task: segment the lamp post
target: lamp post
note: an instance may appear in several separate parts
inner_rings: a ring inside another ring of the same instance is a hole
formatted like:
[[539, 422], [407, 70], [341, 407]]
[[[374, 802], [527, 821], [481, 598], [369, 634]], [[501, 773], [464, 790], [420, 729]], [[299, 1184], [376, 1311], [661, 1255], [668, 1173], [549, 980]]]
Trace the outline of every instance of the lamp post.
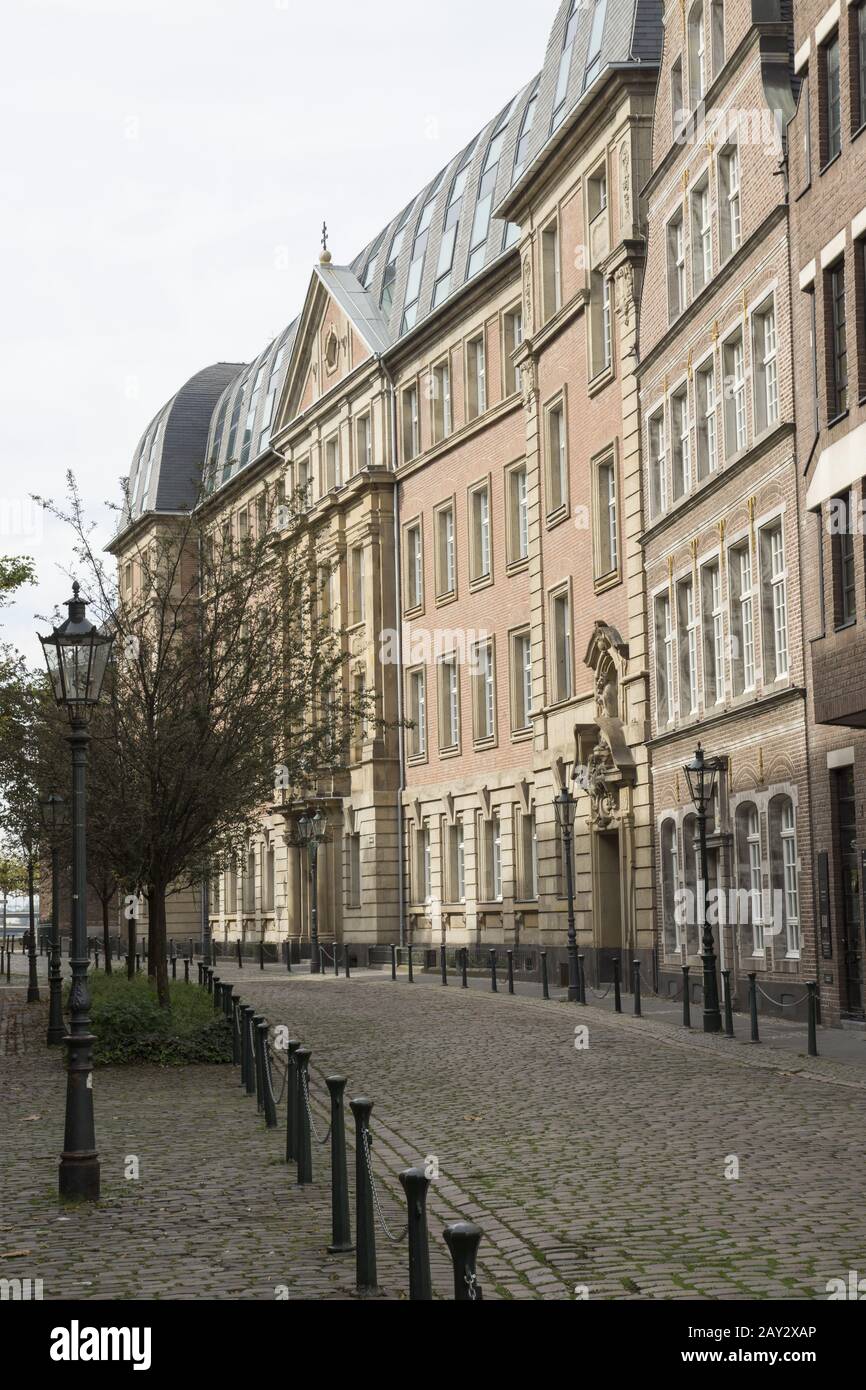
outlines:
[[70, 1028], [65, 1040], [68, 1056], [64, 1147], [59, 1164], [59, 1195], [72, 1199], [95, 1200], [99, 1198], [100, 1172], [96, 1149], [92, 1096], [92, 1038], [89, 1015], [90, 999], [87, 983], [88, 958], [86, 934], [86, 774], [89, 717], [98, 702], [113, 643], [113, 636], [103, 634], [85, 618], [85, 602], [79, 597], [79, 585], [74, 583], [66, 621], [48, 637], [40, 637], [57, 704], [65, 707], [69, 720], [72, 769], [72, 942], [70, 1010]]
[[709, 917], [708, 892], [707, 805], [712, 802], [717, 779], [725, 764], [723, 759], [706, 757], [699, 743], [694, 759], [684, 767], [691, 797], [696, 809], [698, 822], [701, 868], [700, 894], [702, 906], [703, 930], [702, 944], [703, 980], [703, 1026], [705, 1034], [721, 1032], [722, 1026], [713, 932]]
[[49, 1018], [46, 1041], [49, 1046], [61, 1044], [65, 1035], [65, 1027], [63, 1019], [60, 944], [60, 838], [66, 824], [68, 805], [66, 799], [57, 793], [52, 792], [39, 800], [40, 818], [51, 848], [52, 872], [52, 918], [49, 972]]
[[299, 844], [307, 849], [309, 860], [310, 888], [311, 947], [311, 974], [321, 974], [318, 937], [317, 864], [319, 847], [325, 840], [327, 820], [325, 815], [320, 809], [311, 817], [306, 814], [300, 817], [297, 829]]
[[34, 907], [34, 865], [33, 848], [31, 844], [28, 848], [27, 870], [28, 878], [29, 926], [28, 941], [28, 980], [27, 1003], [40, 1002], [37, 968], [37, 937]]
[[574, 885], [572, 847], [573, 841], [573, 831], [577, 802], [570, 790], [564, 787], [554, 801], [557, 822], [562, 838], [565, 865], [568, 914], [568, 1002], [578, 1002], [580, 997], [578, 957], [574, 905]]

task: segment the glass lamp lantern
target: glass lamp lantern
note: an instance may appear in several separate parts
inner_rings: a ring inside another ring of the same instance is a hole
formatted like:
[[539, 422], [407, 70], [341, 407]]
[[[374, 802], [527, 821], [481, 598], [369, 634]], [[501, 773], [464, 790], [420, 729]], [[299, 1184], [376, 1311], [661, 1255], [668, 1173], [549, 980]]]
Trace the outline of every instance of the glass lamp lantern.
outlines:
[[98, 628], [86, 619], [85, 603], [80, 597], [78, 582], [73, 584], [73, 597], [67, 602], [69, 618], [48, 637], [40, 637], [56, 702], [66, 708], [72, 722], [86, 722], [99, 700], [114, 641], [113, 635], [101, 633]]

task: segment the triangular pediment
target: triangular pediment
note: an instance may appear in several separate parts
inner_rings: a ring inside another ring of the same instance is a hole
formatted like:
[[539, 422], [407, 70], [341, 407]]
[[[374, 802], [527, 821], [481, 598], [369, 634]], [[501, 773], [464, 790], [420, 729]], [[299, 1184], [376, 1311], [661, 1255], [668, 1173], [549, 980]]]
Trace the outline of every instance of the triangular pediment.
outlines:
[[311, 278], [293, 346], [278, 414], [279, 429], [331, 392], [368, 360], [391, 345], [387, 325], [375, 300], [363, 287], [349, 268], [320, 263], [315, 269]]

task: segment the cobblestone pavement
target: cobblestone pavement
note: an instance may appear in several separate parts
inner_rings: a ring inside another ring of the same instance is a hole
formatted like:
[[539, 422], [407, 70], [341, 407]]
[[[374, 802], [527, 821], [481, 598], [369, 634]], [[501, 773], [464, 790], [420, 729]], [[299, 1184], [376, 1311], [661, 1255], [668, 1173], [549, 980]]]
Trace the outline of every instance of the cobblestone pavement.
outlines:
[[[440, 1233], [446, 1219], [477, 1219], [485, 1232], [480, 1271], [486, 1297], [563, 1299], [584, 1285], [592, 1298], [824, 1298], [827, 1280], [866, 1270], [866, 1180], [862, 1144], [866, 1083], [861, 1067], [676, 1031], [662, 1021], [635, 1019], [528, 997], [391, 983], [389, 974], [363, 972], [347, 980], [221, 965], [218, 973], [237, 982], [243, 998], [312, 1047], [312, 1095], [320, 1131], [326, 1122], [324, 1076], [336, 1071], [351, 1078], [347, 1094], [373, 1098], [374, 1161], [386, 1216], [401, 1221], [399, 1170], [424, 1158], [438, 1159], [440, 1174], [429, 1201], [436, 1292], [449, 1296], [449, 1276]], [[98, 1071], [95, 1094], [106, 1200], [98, 1215], [59, 1224], [54, 1194], [63, 1073], [40, 1045], [1, 1062], [4, 1098], [13, 1077], [12, 1123], [0, 1141], [14, 1172], [1, 1251], [30, 1245], [38, 1259], [2, 1261], [2, 1274], [50, 1272], [60, 1294], [272, 1298], [275, 1284], [288, 1284], [292, 1297], [348, 1296], [354, 1271], [323, 1256], [328, 1227], [327, 1167], [318, 1154], [315, 1188], [301, 1194], [278, 1161], [281, 1136], [267, 1135], [228, 1069], [192, 1068], [182, 1073]], [[395, 1252], [379, 1237], [382, 1283], [391, 1298], [405, 1292], [405, 1248]], [[142, 1155], [142, 1181], [124, 1183], [121, 1163], [128, 1152]], [[588, 1050], [575, 1050], [575, 1026], [589, 1027]], [[82, 1268], [94, 1284], [76, 1289], [71, 1282]], [[83, 1260], [63, 1256], [85, 1238]], [[725, 1177], [737, 1159], [739, 1179]]]

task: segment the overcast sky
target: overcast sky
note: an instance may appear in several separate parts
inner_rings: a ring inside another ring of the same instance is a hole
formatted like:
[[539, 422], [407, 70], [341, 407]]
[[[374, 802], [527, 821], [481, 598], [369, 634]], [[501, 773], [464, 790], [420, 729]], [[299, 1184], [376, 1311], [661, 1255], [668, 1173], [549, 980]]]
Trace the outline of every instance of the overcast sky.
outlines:
[[0, 288], [0, 553], [33, 555], [40, 577], [2, 617], [2, 634], [39, 662], [34, 618], [68, 596], [69, 542], [63, 530], [28, 506], [31, 491], [60, 498], [70, 468], [105, 536], [112, 529], [103, 503], [117, 498], [137, 441], [151, 418], [187, 379], [210, 362], [249, 360], [298, 313], [327, 218], [335, 263], [347, 263], [540, 67], [558, 0], [338, 0], [314, 5], [291, 0], [3, 0], [4, 71], [0, 102], [2, 166]]

